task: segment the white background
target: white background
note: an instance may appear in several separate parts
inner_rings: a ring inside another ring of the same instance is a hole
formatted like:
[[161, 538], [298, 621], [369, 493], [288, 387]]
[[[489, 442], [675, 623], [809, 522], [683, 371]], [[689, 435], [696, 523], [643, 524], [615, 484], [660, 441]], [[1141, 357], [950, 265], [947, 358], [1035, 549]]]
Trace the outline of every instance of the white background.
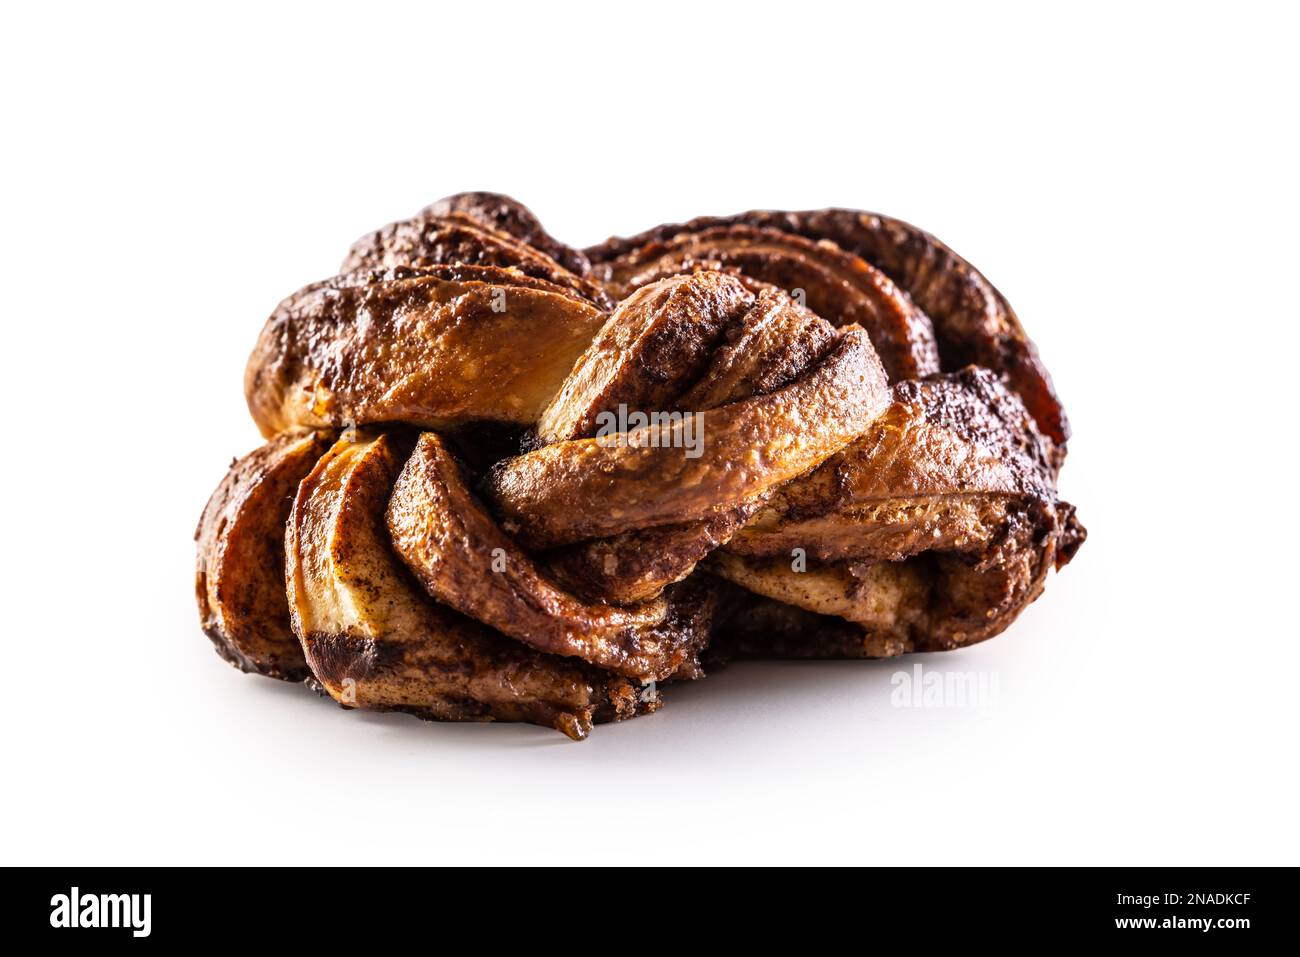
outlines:
[[[1074, 15], [1045, 8], [801, 3], [598, 5], [562, 12], [548, 4], [214, 6], [207, 15], [168, 7], [14, 7], [2, 35], [4, 408], [9, 428], [3, 462], [3, 775], [0, 852], [4, 863], [478, 862], [1215, 863], [1297, 863], [1296, 417], [1297, 21], [1280, 5], [1091, 5]], [[892, 661], [739, 665], [672, 692], [659, 716], [600, 728], [582, 745], [533, 727], [435, 724], [345, 712], [297, 688], [237, 673], [212, 654], [193, 610], [193, 524], [231, 458], [259, 444], [240, 391], [243, 363], [265, 316], [284, 294], [331, 273], [354, 237], [453, 191], [507, 191], [532, 206], [554, 234], [577, 245], [696, 214], [845, 204], [890, 213], [933, 231], [980, 267], [1013, 302], [1050, 365], [1076, 431], [1061, 485], [1092, 534], [1078, 556], [1005, 636], [926, 665], [999, 674], [999, 703], [982, 711], [891, 708]]]

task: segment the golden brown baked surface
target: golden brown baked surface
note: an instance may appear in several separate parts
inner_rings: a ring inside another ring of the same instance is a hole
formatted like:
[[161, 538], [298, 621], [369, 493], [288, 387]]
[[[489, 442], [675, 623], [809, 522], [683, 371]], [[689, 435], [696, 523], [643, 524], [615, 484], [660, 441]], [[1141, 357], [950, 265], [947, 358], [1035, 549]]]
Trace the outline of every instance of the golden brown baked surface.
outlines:
[[828, 244], [860, 258], [891, 279], [930, 320], [943, 369], [949, 372], [970, 364], [983, 366], [1003, 375], [1029, 410], [1041, 433], [1054, 445], [1064, 447], [1071, 431], [1046, 367], [1009, 303], [981, 273], [937, 238], [901, 220], [865, 211], [833, 208], [807, 211], [756, 210], [727, 217], [701, 217], [682, 224], [664, 224], [630, 238], [612, 238], [585, 251], [598, 275], [610, 275], [647, 245], [738, 227], [766, 228]]
[[658, 710], [666, 684], [703, 677], [704, 665], [737, 656], [874, 657], [959, 648], [1001, 633], [1077, 550], [1087, 533], [1055, 489], [1070, 433], [1049, 376], [1013, 310], [980, 273], [932, 236], [895, 219], [852, 210], [747, 213], [666, 225], [580, 251], [553, 239], [521, 203], [492, 193], [457, 194], [357, 240], [337, 275], [287, 297], [266, 322], [245, 371], [245, 398], [267, 444], [232, 465], [199, 521], [196, 589], [202, 625], [223, 657], [245, 670], [310, 683], [346, 707], [404, 711], [429, 719], [533, 721], [581, 739], [594, 724]]
[[286, 577], [293, 631], [300, 640], [312, 672], [328, 694], [345, 704], [360, 708], [407, 711], [425, 717], [449, 720], [522, 720], [552, 726], [576, 738], [586, 736], [594, 720], [628, 716], [644, 709], [629, 682], [556, 656], [540, 654], [433, 600], [413, 581], [390, 546], [384, 513], [409, 443], [391, 435], [350, 430], [329, 449], [299, 486], [288, 523]]
[[299, 681], [309, 674], [299, 643], [290, 628], [284, 585], [284, 532], [298, 484], [331, 444], [328, 432], [286, 431], [234, 464], [211, 497], [201, 517], [195, 537], [198, 544], [196, 591], [202, 627], [222, 656], [241, 669]]
[[506, 268], [454, 265], [354, 272], [308, 287], [281, 303], [264, 328], [246, 369], [245, 390], [251, 414], [266, 437], [294, 427], [320, 428], [381, 423], [402, 423], [435, 428], [471, 421], [534, 423], [606, 317], [599, 309], [562, 288]]

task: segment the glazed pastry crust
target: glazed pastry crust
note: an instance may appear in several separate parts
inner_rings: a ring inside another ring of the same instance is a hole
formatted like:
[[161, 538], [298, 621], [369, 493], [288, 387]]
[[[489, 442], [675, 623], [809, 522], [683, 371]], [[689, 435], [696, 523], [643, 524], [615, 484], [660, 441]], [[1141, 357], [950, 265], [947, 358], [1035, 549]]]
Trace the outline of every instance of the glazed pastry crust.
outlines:
[[658, 710], [662, 686], [703, 677], [704, 665], [739, 656], [876, 657], [960, 648], [1002, 633], [1078, 550], [1087, 533], [1055, 488], [1070, 431], [1048, 374], [1010, 305], [977, 270], [932, 236], [898, 220], [853, 210], [760, 211], [665, 225], [581, 251], [553, 239], [525, 206], [495, 193], [460, 193], [364, 236], [349, 249], [340, 274], [288, 296], [268, 318], [245, 370], [245, 398], [266, 444], [233, 464], [199, 520], [196, 592], [202, 626], [224, 658], [246, 671], [309, 683], [344, 706], [460, 721], [530, 721], [582, 739], [594, 725]]

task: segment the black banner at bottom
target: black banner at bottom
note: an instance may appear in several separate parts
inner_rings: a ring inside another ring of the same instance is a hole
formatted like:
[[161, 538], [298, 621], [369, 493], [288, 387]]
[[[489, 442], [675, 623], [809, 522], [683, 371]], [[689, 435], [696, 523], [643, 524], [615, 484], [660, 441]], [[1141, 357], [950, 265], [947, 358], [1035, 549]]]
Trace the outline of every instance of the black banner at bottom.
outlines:
[[586, 934], [598, 928], [632, 935], [651, 934], [658, 949], [683, 918], [733, 932], [737, 927], [765, 936], [774, 931], [825, 932], [860, 933], [879, 928], [905, 934], [913, 927], [927, 945], [948, 940], [962, 942], [1123, 939], [1178, 947], [1204, 941], [1227, 947], [1274, 937], [1291, 923], [1286, 907], [1294, 875], [1292, 869], [998, 868], [837, 869], [817, 876], [647, 868], [612, 873], [543, 870], [522, 879], [505, 874], [461, 874], [430, 869], [125, 868], [8, 869], [4, 905], [7, 929], [94, 945], [148, 946], [150, 941], [198, 941], [205, 944], [290, 942], [297, 947], [409, 942], [410, 936], [461, 917], [465, 928], [488, 912], [489, 940], [503, 946], [520, 933], [554, 935], [559, 921]]

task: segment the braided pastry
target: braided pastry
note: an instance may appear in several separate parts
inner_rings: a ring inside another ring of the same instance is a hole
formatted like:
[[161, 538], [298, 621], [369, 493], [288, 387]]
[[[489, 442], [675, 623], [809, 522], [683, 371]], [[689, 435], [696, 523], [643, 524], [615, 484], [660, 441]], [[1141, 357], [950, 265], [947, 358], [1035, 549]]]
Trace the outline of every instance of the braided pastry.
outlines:
[[199, 520], [196, 591], [203, 627], [221, 655], [243, 670], [310, 684], [349, 707], [404, 711], [429, 719], [532, 721], [582, 739], [594, 724], [658, 710], [661, 684], [703, 676], [702, 663], [736, 656], [877, 657], [961, 647], [1001, 633], [1084, 541], [1085, 531], [1054, 489], [1070, 433], [1049, 377], [1010, 306], [976, 270], [928, 234], [893, 219], [853, 211], [757, 212], [672, 225], [579, 251], [552, 239], [527, 209], [505, 196], [468, 192], [359, 239], [336, 276], [290, 295], [268, 319], [245, 370], [247, 404], [267, 443], [230, 467]]

